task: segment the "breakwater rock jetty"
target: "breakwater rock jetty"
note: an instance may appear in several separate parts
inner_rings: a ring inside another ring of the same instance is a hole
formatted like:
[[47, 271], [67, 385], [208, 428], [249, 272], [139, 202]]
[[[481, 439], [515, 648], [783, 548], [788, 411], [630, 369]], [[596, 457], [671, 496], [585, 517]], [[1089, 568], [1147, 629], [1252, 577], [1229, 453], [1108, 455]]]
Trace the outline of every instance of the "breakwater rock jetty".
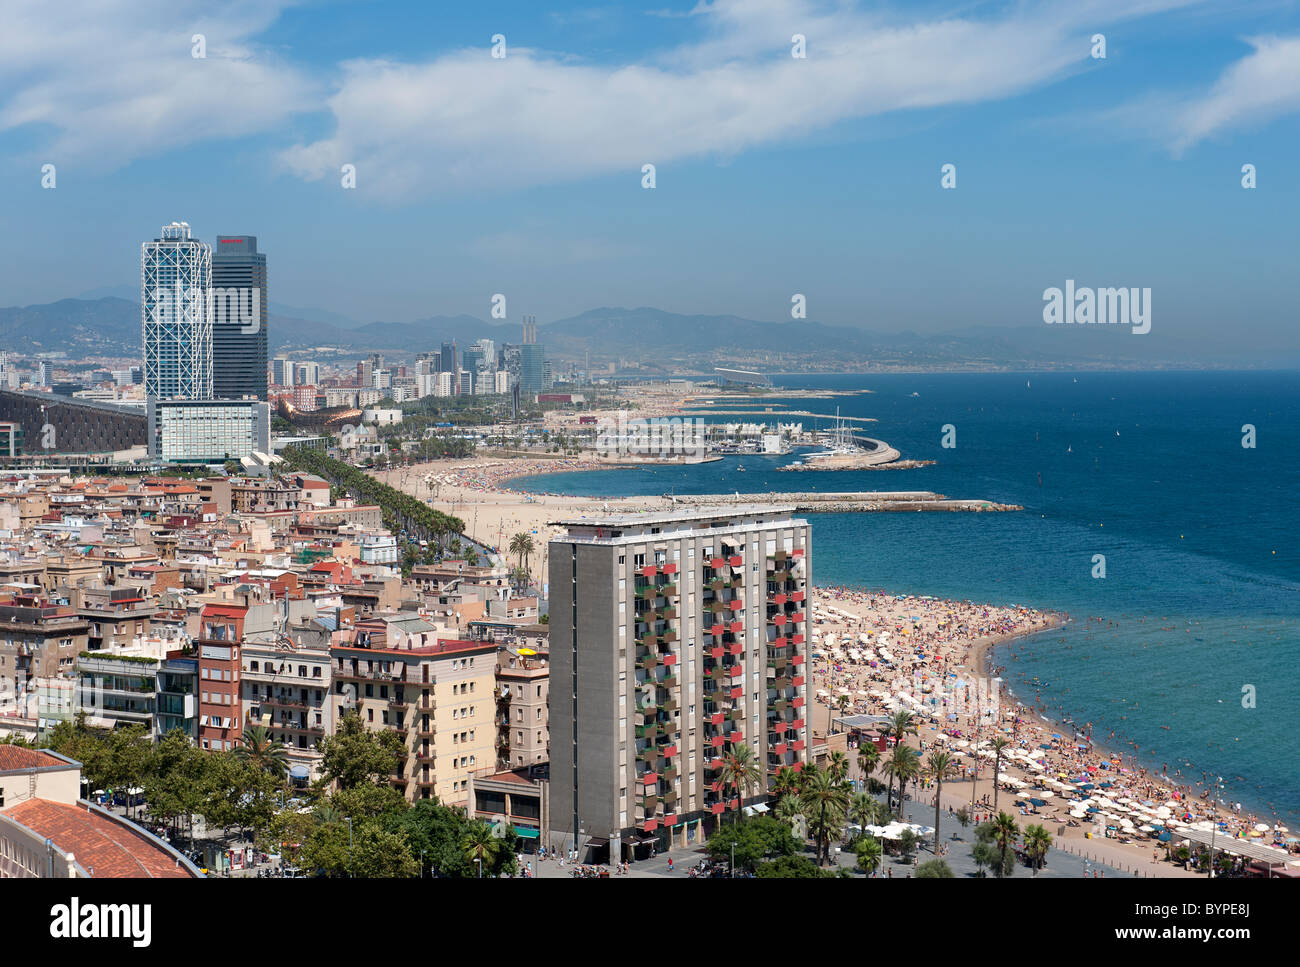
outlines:
[[675, 504], [691, 506], [724, 506], [730, 504], [752, 504], [758, 501], [769, 501], [775, 504], [794, 506], [797, 512], [818, 513], [940, 511], [959, 512], [1006, 512], [1024, 510], [1022, 505], [998, 503], [982, 499], [959, 499], [928, 491], [896, 491], [892, 492], [795, 492], [670, 495], [663, 495]]

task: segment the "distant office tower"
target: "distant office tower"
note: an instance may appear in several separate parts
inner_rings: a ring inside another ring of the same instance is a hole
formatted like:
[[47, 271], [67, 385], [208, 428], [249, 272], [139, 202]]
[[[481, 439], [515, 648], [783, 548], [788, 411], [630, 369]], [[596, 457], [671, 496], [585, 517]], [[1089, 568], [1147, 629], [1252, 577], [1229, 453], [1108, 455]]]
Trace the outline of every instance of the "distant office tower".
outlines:
[[461, 363], [461, 368], [472, 373], [477, 373], [484, 367], [486, 357], [481, 347], [476, 346], [472, 346], [463, 351]]
[[458, 395], [472, 395], [474, 383], [474, 373], [468, 370], [461, 370], [456, 383]]
[[320, 384], [320, 369], [318, 363], [309, 361], [296, 364], [294, 377], [295, 385], [308, 385], [315, 386]]
[[503, 370], [500, 370], [493, 374], [494, 392], [499, 395], [503, 395], [509, 392], [510, 388], [510, 380], [509, 373]]
[[490, 367], [495, 367], [496, 357], [495, 342], [491, 339], [484, 338], [476, 341], [475, 346], [482, 353], [482, 357]]
[[531, 343], [520, 346], [520, 366], [519, 383], [522, 394], [529, 395], [535, 395], [546, 390], [544, 348], [541, 344]]
[[219, 236], [212, 256], [213, 358], [213, 395], [217, 398], [267, 398], [266, 367], [268, 352], [267, 256], [257, 251], [256, 236]]
[[294, 385], [296, 368], [295, 363], [286, 357], [277, 357], [271, 363], [271, 379], [273, 384], [280, 387], [286, 387]]
[[368, 359], [357, 363], [357, 386], [360, 388], [371, 388], [373, 381], [373, 365]]
[[[660, 850], [694, 826], [696, 842], [728, 812], [765, 796], [777, 771], [809, 760], [807, 594], [811, 585], [809, 524], [792, 516], [794, 507], [753, 504], [646, 514], [608, 515], [564, 521], [568, 533], [549, 542], [550, 701], [552, 830], [556, 839], [575, 829], [610, 843], [610, 858], [617, 861], [657, 840]], [[721, 781], [725, 758], [743, 744], [752, 750], [761, 777], [737, 796]]]
[[145, 395], [152, 398], [205, 400], [213, 397], [213, 328], [207, 305], [208, 290], [211, 282], [212, 253], [205, 243], [192, 238], [189, 223], [174, 222], [162, 228], [160, 236], [152, 242], [143, 243], [141, 252], [143, 357]]
[[51, 384], [51, 364], [46, 361], [42, 361], [38, 364], [37, 375], [37, 384], [42, 387], [49, 387]]

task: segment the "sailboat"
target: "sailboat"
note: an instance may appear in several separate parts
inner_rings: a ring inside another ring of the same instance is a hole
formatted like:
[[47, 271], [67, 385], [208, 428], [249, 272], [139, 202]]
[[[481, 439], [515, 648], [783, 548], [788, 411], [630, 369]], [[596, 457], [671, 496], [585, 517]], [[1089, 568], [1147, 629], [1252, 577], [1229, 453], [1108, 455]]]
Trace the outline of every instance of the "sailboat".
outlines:
[[745, 472], [745, 467], [741, 464], [738, 463], [736, 470], [739, 472]]

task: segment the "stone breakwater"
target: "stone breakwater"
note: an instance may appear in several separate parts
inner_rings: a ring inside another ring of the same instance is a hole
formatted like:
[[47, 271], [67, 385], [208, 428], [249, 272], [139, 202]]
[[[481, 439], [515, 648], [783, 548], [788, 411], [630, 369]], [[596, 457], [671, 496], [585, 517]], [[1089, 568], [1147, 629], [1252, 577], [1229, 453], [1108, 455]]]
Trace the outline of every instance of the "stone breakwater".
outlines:
[[958, 512], [1003, 512], [1024, 510], [1022, 505], [1003, 504], [981, 499], [958, 499], [927, 491], [902, 492], [796, 492], [744, 493], [664, 496], [679, 505], [696, 506], [721, 506], [769, 501], [775, 504], [794, 505], [797, 512], [810, 513], [893, 512], [941, 511]]

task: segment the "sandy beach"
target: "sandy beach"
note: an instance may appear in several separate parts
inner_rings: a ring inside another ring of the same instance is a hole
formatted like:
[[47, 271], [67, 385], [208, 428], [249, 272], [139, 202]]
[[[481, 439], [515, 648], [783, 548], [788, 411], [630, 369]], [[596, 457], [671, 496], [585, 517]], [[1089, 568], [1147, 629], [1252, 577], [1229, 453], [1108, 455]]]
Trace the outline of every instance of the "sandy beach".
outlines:
[[[1017, 700], [987, 666], [993, 648], [1002, 641], [1059, 627], [1069, 616], [1035, 610], [843, 588], [817, 588], [813, 600], [813, 722], [815, 731], [825, 733], [833, 714], [889, 715], [901, 708], [914, 713], [920, 734], [907, 740], [925, 756], [935, 747], [951, 751], [958, 763], [958, 777], [943, 784], [943, 807], [971, 809], [981, 819], [994, 811], [994, 754], [988, 746], [998, 735], [1012, 743], [1003, 753], [996, 809], [1014, 814], [1019, 824], [1044, 823], [1060, 847], [1152, 876], [1197, 875], [1164, 860], [1165, 848], [1155, 837], [1168, 828], [1176, 845], [1182, 826], [1208, 830], [1210, 823], [1218, 823], [1218, 835], [1296, 851], [1287, 827], [1265, 822], [1234, 803], [1216, 807], [1205, 792], [1154, 773], [1094, 740], [1090, 722], [1073, 727], [1051, 721]], [[933, 803], [933, 790], [923, 783], [920, 798]], [[978, 776], [972, 796], [971, 777]]]

